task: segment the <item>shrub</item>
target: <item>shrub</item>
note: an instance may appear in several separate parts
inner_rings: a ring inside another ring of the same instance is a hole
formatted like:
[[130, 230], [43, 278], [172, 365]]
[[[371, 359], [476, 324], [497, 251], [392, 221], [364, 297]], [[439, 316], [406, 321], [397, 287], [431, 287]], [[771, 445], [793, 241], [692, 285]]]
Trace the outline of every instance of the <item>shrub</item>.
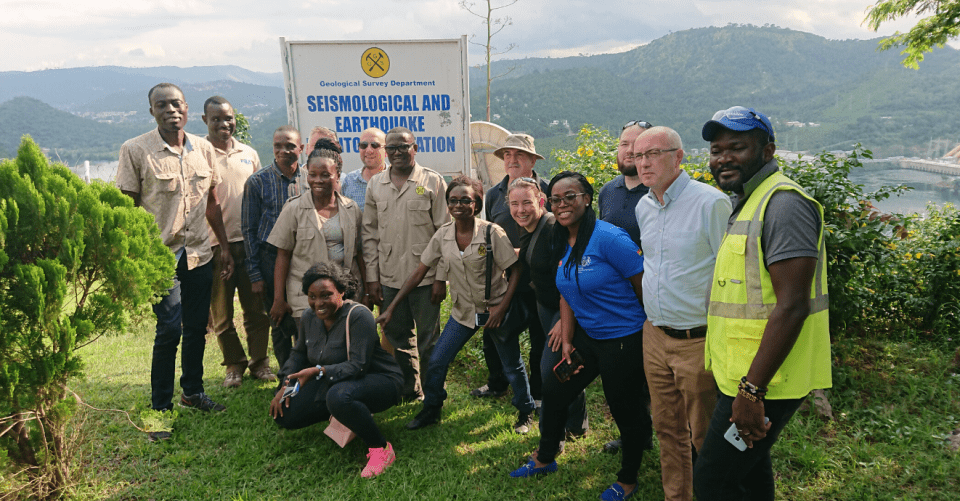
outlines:
[[592, 185], [597, 192], [607, 182], [619, 175], [617, 167], [617, 153], [618, 137], [613, 136], [607, 131], [585, 123], [578, 133], [576, 143], [577, 147], [574, 151], [562, 150], [553, 150], [551, 154], [559, 164], [556, 172], [550, 174], [553, 175], [560, 171], [569, 170], [583, 174]]
[[99, 181], [87, 185], [63, 165], [51, 165], [31, 138], [23, 138], [17, 158], [0, 163], [0, 448], [0, 468], [10, 485], [29, 486], [37, 499], [60, 496], [70, 481], [69, 457], [71, 452], [64, 440], [65, 427], [75, 404], [73, 398], [65, 398], [68, 380], [82, 374], [77, 349], [108, 330], [123, 330], [128, 323], [128, 313], [168, 288], [174, 272], [174, 257], [163, 244], [153, 218], [115, 188]]

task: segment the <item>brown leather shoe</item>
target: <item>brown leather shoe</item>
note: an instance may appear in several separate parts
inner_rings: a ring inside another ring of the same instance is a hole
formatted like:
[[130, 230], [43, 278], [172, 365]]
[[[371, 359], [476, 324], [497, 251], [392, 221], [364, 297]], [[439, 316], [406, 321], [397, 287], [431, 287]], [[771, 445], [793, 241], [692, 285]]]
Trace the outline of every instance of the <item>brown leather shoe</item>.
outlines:
[[223, 383], [223, 387], [232, 388], [240, 387], [242, 383], [242, 378], [243, 374], [246, 369], [246, 364], [236, 364], [226, 366], [226, 375]]
[[253, 377], [259, 380], [273, 382], [277, 380], [275, 375], [269, 366], [269, 362], [266, 358], [264, 361], [250, 367], [250, 372]]

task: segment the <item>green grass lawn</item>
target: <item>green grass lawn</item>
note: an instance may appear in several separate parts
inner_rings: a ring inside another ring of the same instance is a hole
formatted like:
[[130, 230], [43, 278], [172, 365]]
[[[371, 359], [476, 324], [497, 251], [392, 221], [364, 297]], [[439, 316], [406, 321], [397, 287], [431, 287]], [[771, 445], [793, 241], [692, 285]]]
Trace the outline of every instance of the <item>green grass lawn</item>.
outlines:
[[[478, 335], [459, 356], [450, 374], [442, 424], [413, 432], [403, 427], [420, 410], [420, 404], [403, 404], [375, 417], [397, 454], [396, 463], [376, 479], [361, 479], [366, 450], [358, 439], [342, 450], [323, 434], [321, 425], [295, 431], [279, 430], [266, 412], [275, 386], [245, 378], [241, 389], [222, 389], [223, 372], [216, 340], [208, 337], [205, 359], [205, 391], [229, 409], [213, 415], [178, 408], [171, 441], [153, 444], [120, 413], [79, 408], [76, 429], [82, 447], [73, 465], [80, 483], [73, 490], [80, 499], [326, 499], [594, 499], [615, 479], [620, 457], [600, 452], [603, 443], [617, 436], [615, 425], [604, 416], [602, 391], [597, 381], [587, 390], [592, 430], [585, 438], [569, 444], [558, 460], [560, 472], [539, 479], [512, 479], [507, 476], [537, 447], [539, 431], [520, 437], [511, 430], [516, 413], [508, 397], [490, 401], [468, 397], [469, 390], [485, 382]], [[960, 500], [960, 458], [945, 448], [945, 437], [960, 424], [960, 379], [951, 363], [952, 348], [855, 340], [834, 344], [835, 386], [830, 397], [836, 419], [832, 422], [806, 411], [795, 416], [774, 448], [779, 498], [791, 500], [878, 499]], [[137, 425], [143, 426], [142, 415], [149, 407], [149, 374], [153, 319], [150, 315], [135, 332], [101, 339], [83, 349], [87, 378], [70, 386], [88, 404], [96, 408], [126, 410]], [[657, 450], [645, 453], [637, 500], [663, 499]]]

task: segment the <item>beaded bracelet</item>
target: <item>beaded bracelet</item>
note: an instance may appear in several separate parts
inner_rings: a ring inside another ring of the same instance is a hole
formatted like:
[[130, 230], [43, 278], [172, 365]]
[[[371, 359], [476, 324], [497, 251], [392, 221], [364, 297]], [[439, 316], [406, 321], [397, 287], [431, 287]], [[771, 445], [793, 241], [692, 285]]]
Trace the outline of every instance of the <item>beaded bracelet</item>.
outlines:
[[763, 401], [767, 392], [767, 388], [761, 388], [749, 382], [746, 377], [746, 376], [742, 377], [738, 386], [738, 394], [742, 395], [749, 400], [756, 402]]

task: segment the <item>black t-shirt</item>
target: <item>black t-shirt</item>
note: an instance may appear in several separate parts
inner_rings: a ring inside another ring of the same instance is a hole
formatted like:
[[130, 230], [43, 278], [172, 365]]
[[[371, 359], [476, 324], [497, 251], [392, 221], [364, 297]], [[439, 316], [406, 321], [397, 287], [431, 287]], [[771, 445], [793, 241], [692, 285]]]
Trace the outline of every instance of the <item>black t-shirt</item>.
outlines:
[[[541, 218], [542, 224], [538, 224], [538, 229], [533, 234], [521, 229], [519, 258], [526, 266], [530, 272], [531, 282], [535, 290], [537, 302], [548, 309], [559, 310], [560, 294], [556, 286], [556, 276], [558, 265], [558, 261], [552, 257], [551, 244], [555, 221], [553, 214], [545, 213]], [[532, 254], [532, 262], [528, 262], [527, 257], [530, 243], [534, 235], [538, 235]]]

